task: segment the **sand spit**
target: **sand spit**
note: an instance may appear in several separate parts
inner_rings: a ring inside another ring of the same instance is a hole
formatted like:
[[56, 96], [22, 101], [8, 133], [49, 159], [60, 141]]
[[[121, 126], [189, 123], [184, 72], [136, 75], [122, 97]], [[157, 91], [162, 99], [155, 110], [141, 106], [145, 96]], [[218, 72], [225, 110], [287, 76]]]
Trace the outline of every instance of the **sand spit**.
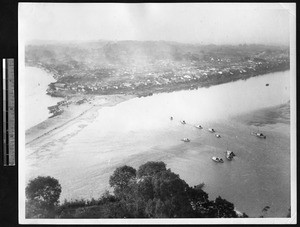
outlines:
[[[27, 130], [26, 129], [25, 137], [26, 145], [28, 145], [36, 142], [40, 139], [55, 133], [58, 130], [65, 126], [71, 125], [75, 123], [80, 119], [85, 118], [94, 119], [97, 115], [97, 111], [101, 108], [107, 106], [113, 106], [117, 104], [128, 100], [136, 96], [130, 95], [103, 95], [99, 96], [84, 96], [73, 97], [68, 100], [73, 103], [62, 107], [63, 113], [52, 118], [49, 118], [43, 122]], [[76, 104], [77, 101], [84, 99], [84, 97], [87, 101], [81, 104]]]

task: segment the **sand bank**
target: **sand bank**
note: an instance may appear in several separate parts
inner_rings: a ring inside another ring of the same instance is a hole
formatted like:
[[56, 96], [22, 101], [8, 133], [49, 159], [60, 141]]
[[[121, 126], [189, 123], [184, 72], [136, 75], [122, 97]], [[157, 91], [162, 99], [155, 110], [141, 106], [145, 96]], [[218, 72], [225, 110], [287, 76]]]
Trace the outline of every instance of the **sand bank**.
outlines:
[[[100, 95], [102, 96], [72, 97], [69, 101], [73, 103], [62, 107], [63, 113], [52, 118], [49, 118], [41, 123], [25, 131], [25, 137], [26, 145], [36, 142], [40, 139], [55, 133], [55, 132], [63, 127], [76, 123], [79, 119], [84, 118], [94, 119], [97, 115], [97, 111], [101, 108], [107, 106], [113, 106], [117, 104], [135, 97], [136, 96], [130, 95]], [[87, 98], [87, 102], [80, 104], [76, 104], [76, 100], [77, 101], [84, 98]]]

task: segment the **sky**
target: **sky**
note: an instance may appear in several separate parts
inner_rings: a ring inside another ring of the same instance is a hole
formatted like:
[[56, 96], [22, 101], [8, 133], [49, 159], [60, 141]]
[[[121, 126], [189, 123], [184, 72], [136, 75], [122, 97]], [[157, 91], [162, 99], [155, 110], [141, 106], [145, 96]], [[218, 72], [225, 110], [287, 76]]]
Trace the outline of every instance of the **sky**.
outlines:
[[62, 41], [107, 40], [158, 40], [173, 41], [185, 43], [218, 44], [249, 44], [251, 43], [288, 45], [290, 38], [290, 18], [295, 19], [295, 4], [265, 3], [241, 3], [237, 4], [229, 3], [149, 3], [145, 4], [97, 3], [19, 3], [19, 37], [26, 42], [32, 40], [53, 40]]

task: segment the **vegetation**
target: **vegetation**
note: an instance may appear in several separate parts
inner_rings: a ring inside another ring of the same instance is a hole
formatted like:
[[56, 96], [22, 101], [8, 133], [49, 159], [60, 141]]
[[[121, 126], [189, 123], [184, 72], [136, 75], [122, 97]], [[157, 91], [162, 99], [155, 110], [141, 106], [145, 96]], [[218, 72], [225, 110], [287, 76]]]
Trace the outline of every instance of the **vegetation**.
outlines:
[[61, 186], [57, 180], [49, 176], [47, 177], [38, 177], [30, 181], [26, 188], [26, 195], [27, 199], [26, 206], [26, 217], [34, 217], [32, 218], [38, 217], [42, 218], [49, 217], [54, 217], [56, 208], [58, 204], [61, 191]]
[[109, 183], [113, 190], [113, 194], [105, 192], [100, 199], [84, 200], [66, 201], [61, 205], [57, 204], [61, 189], [58, 181], [50, 177], [39, 177], [29, 182], [26, 190], [27, 202], [26, 204], [27, 218], [51, 217], [62, 218], [226, 218], [247, 217], [247, 214], [239, 215], [235, 212], [233, 204], [219, 197], [212, 201], [208, 199], [208, 195], [203, 189], [204, 183], [197, 186], [191, 187], [175, 173], [166, 168], [166, 164], [162, 162], [148, 162], [140, 166], [138, 170], [126, 165], [116, 169], [110, 178]]

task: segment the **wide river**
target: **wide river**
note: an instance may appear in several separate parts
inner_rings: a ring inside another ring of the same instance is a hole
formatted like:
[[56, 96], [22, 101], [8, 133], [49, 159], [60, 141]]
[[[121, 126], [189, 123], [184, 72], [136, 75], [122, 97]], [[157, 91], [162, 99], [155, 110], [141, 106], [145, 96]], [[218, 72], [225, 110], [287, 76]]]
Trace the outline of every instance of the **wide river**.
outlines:
[[[97, 198], [109, 187], [108, 179], [116, 167], [126, 164], [136, 168], [147, 161], [164, 161], [171, 170], [178, 174], [191, 186], [204, 182], [204, 190], [208, 192], [210, 200], [220, 196], [235, 204], [236, 209], [247, 214], [251, 217], [257, 217], [263, 215], [270, 217], [285, 217], [290, 207], [290, 126], [289, 122], [277, 121], [273, 114], [260, 119], [258, 112], [263, 115], [265, 108], [274, 108], [272, 113], [276, 113], [278, 105], [285, 104], [290, 100], [290, 71], [285, 71], [206, 88], [168, 93], [156, 94], [149, 97], [135, 98], [112, 107], [105, 107], [99, 110], [97, 118], [88, 123], [79, 121], [74, 123], [71, 127], [57, 132], [47, 144], [38, 150], [36, 146], [27, 147], [28, 153], [26, 160], [28, 165], [27, 178], [35, 177], [39, 175], [49, 175], [58, 179], [63, 189], [61, 199]], [[227, 148], [235, 153], [236, 157], [231, 161], [226, 160], [224, 154]], [[251, 131], [261, 130], [268, 138], [261, 139], [251, 135]], [[216, 163], [211, 160], [211, 156], [221, 156], [224, 160], [224, 164]], [[222, 138], [217, 138], [206, 129], [213, 127]], [[186, 136], [192, 141], [186, 144], [180, 140]], [[260, 124], [259, 128], [249, 122], [254, 119]], [[269, 212], [261, 213], [264, 206], [270, 206]], [[204, 128], [200, 130], [193, 126], [200, 123]], [[179, 123], [182, 119], [186, 121], [186, 126]], [[170, 121], [170, 115], [175, 119]]]
[[24, 106], [25, 108], [25, 128], [26, 130], [42, 122], [47, 119], [51, 115], [47, 107], [55, 105], [63, 98], [54, 98], [46, 94], [46, 91], [50, 83], [55, 81], [51, 74], [48, 73], [41, 69], [34, 67], [25, 67], [25, 74], [26, 78], [25, 80], [25, 100], [26, 102]]

